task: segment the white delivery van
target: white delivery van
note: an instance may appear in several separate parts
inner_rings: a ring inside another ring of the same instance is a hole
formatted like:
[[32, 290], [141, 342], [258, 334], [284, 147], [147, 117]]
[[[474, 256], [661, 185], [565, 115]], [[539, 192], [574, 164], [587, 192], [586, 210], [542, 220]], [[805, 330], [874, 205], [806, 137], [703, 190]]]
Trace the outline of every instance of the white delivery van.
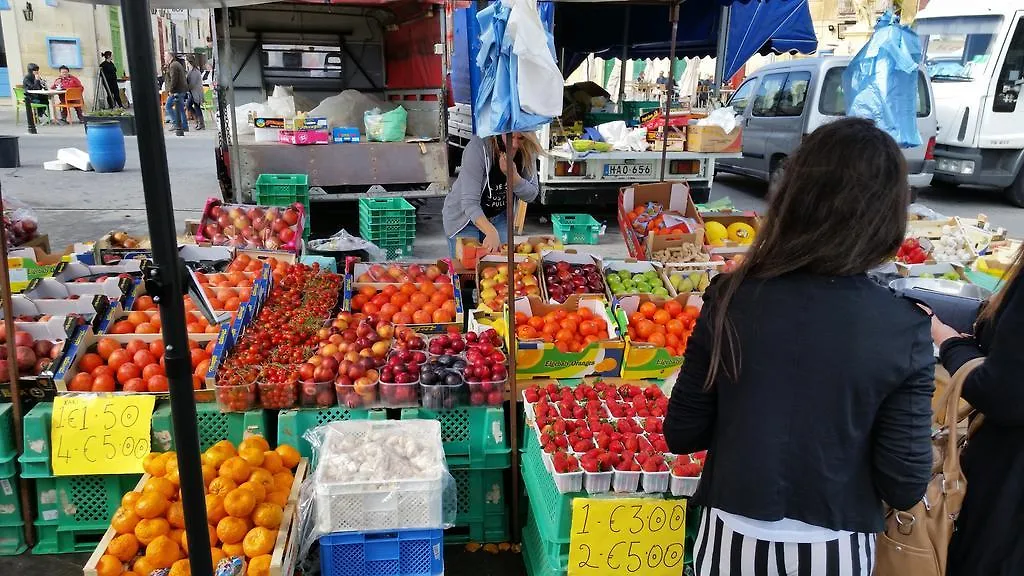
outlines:
[[1024, 0], [933, 0], [920, 12], [913, 26], [921, 38], [934, 93], [939, 129], [934, 155], [936, 160], [934, 183], [938, 185], [972, 184], [1003, 189], [1011, 203], [1024, 208], [1024, 104], [1020, 100], [1024, 77]]

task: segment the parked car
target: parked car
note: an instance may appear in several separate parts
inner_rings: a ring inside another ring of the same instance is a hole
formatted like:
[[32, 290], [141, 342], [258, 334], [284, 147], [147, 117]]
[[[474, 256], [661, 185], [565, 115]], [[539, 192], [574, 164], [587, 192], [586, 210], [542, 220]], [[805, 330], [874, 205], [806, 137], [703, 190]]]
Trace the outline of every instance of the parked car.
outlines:
[[[845, 115], [845, 101], [842, 89], [842, 76], [850, 60], [849, 56], [799, 59], [766, 65], [752, 73], [736, 91], [729, 103], [742, 118], [743, 132], [742, 158], [719, 159], [715, 166], [719, 170], [771, 181], [781, 173], [786, 159], [797, 147], [805, 136], [820, 126]], [[934, 169], [933, 153], [937, 126], [930, 81], [923, 68], [919, 74], [917, 117], [923, 145], [904, 150], [909, 172], [908, 182], [912, 188], [927, 187], [931, 182]]]

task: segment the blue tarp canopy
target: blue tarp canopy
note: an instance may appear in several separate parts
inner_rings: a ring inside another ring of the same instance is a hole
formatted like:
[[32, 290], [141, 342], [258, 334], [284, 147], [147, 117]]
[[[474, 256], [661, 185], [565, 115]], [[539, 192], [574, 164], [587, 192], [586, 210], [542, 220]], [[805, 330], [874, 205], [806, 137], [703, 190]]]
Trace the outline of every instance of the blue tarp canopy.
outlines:
[[731, 78], [754, 53], [778, 53], [797, 52], [807, 54], [814, 52], [818, 47], [807, 0], [751, 0], [747, 2], [733, 2], [730, 18], [724, 77]]

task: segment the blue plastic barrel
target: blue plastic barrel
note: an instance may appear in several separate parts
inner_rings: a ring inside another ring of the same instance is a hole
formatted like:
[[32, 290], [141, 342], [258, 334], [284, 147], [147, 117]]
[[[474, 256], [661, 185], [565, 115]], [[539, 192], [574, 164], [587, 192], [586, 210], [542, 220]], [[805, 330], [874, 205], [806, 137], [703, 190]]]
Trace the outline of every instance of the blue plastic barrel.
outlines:
[[118, 172], [124, 169], [126, 159], [124, 135], [119, 122], [113, 121], [104, 121], [100, 122], [90, 122], [87, 132], [87, 144], [91, 164], [96, 172]]

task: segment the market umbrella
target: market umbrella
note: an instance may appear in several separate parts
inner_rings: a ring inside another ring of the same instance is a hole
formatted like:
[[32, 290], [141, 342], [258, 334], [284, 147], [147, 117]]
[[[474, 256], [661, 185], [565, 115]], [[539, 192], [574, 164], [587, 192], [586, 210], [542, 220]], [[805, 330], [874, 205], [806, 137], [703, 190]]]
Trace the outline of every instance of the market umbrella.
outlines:
[[737, 0], [732, 4], [727, 37], [724, 78], [731, 78], [754, 53], [813, 53], [818, 46], [807, 0]]

